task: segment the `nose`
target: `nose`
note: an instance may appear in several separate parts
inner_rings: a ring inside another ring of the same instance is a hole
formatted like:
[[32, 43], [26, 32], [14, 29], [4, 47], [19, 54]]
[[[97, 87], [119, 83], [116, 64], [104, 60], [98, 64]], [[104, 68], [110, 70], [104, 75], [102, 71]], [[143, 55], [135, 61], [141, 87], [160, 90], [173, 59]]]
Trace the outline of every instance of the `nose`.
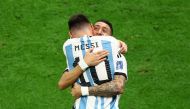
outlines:
[[103, 35], [101, 28], [100, 30], [99, 28], [98, 35]]

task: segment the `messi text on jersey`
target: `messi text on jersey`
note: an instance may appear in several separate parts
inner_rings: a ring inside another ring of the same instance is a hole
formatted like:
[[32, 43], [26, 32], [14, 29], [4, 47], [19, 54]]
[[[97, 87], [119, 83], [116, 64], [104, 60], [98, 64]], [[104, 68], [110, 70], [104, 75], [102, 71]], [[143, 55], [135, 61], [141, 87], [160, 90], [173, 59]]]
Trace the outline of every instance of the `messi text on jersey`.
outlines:
[[99, 47], [98, 42], [93, 42], [95, 43], [90, 43], [78, 45], [75, 45], [74, 49], [75, 47], [75, 51], [79, 50], [83, 50], [92, 48], [96, 48]]

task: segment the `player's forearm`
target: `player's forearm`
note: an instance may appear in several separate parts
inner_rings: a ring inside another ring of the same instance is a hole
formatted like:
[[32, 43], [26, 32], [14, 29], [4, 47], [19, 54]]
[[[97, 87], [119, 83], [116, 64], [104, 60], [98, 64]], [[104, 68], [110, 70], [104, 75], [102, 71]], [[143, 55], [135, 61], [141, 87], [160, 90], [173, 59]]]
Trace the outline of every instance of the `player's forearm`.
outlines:
[[113, 97], [111, 96], [117, 95], [123, 93], [125, 81], [125, 77], [121, 75], [115, 75], [115, 76], [114, 80], [111, 81], [97, 86], [91, 87], [89, 87], [89, 95], [98, 96]]
[[123, 91], [123, 84], [119, 83], [117, 83], [119, 82], [114, 80], [107, 83], [104, 83], [104, 84], [92, 87], [89, 87], [89, 95], [98, 96], [111, 97], [115, 95], [121, 94]]
[[64, 72], [64, 73], [61, 78], [58, 84], [58, 85], [60, 89], [64, 89], [73, 84], [79, 77], [83, 72], [83, 71], [78, 64], [74, 69], [68, 72]]

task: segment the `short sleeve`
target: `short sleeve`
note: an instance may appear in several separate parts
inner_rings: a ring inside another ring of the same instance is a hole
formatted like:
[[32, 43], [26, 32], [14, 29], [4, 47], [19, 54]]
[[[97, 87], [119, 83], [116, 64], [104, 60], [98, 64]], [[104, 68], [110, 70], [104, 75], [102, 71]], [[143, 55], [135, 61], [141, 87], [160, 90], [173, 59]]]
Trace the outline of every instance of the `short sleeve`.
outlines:
[[114, 67], [115, 71], [114, 75], [122, 75], [127, 79], [128, 79], [127, 66], [127, 62], [125, 57], [120, 53], [119, 52], [116, 58], [114, 63], [115, 65], [114, 64], [115, 69]]

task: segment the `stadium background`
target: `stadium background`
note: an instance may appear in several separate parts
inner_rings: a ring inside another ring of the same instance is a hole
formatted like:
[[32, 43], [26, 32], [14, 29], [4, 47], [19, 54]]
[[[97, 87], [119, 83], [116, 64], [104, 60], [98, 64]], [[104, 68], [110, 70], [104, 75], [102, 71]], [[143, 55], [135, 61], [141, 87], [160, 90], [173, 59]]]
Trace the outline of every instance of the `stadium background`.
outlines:
[[71, 97], [69, 89], [61, 91], [57, 88], [57, 83], [62, 73], [66, 66], [62, 48], [64, 41], [69, 38], [67, 24], [68, 18], [75, 13], [85, 13], [93, 23], [97, 20], [103, 18], [107, 19], [113, 23], [115, 37], [128, 43], [128, 52], [126, 56], [128, 63], [129, 80], [125, 88], [125, 93], [121, 96], [120, 105], [121, 109], [190, 109], [190, 73], [188, 73], [190, 70], [190, 36], [189, 32], [190, 26], [190, 4], [189, 0], [103, 0], [44, 0], [0, 0], [0, 109], [70, 109], [73, 103], [73, 98]]

